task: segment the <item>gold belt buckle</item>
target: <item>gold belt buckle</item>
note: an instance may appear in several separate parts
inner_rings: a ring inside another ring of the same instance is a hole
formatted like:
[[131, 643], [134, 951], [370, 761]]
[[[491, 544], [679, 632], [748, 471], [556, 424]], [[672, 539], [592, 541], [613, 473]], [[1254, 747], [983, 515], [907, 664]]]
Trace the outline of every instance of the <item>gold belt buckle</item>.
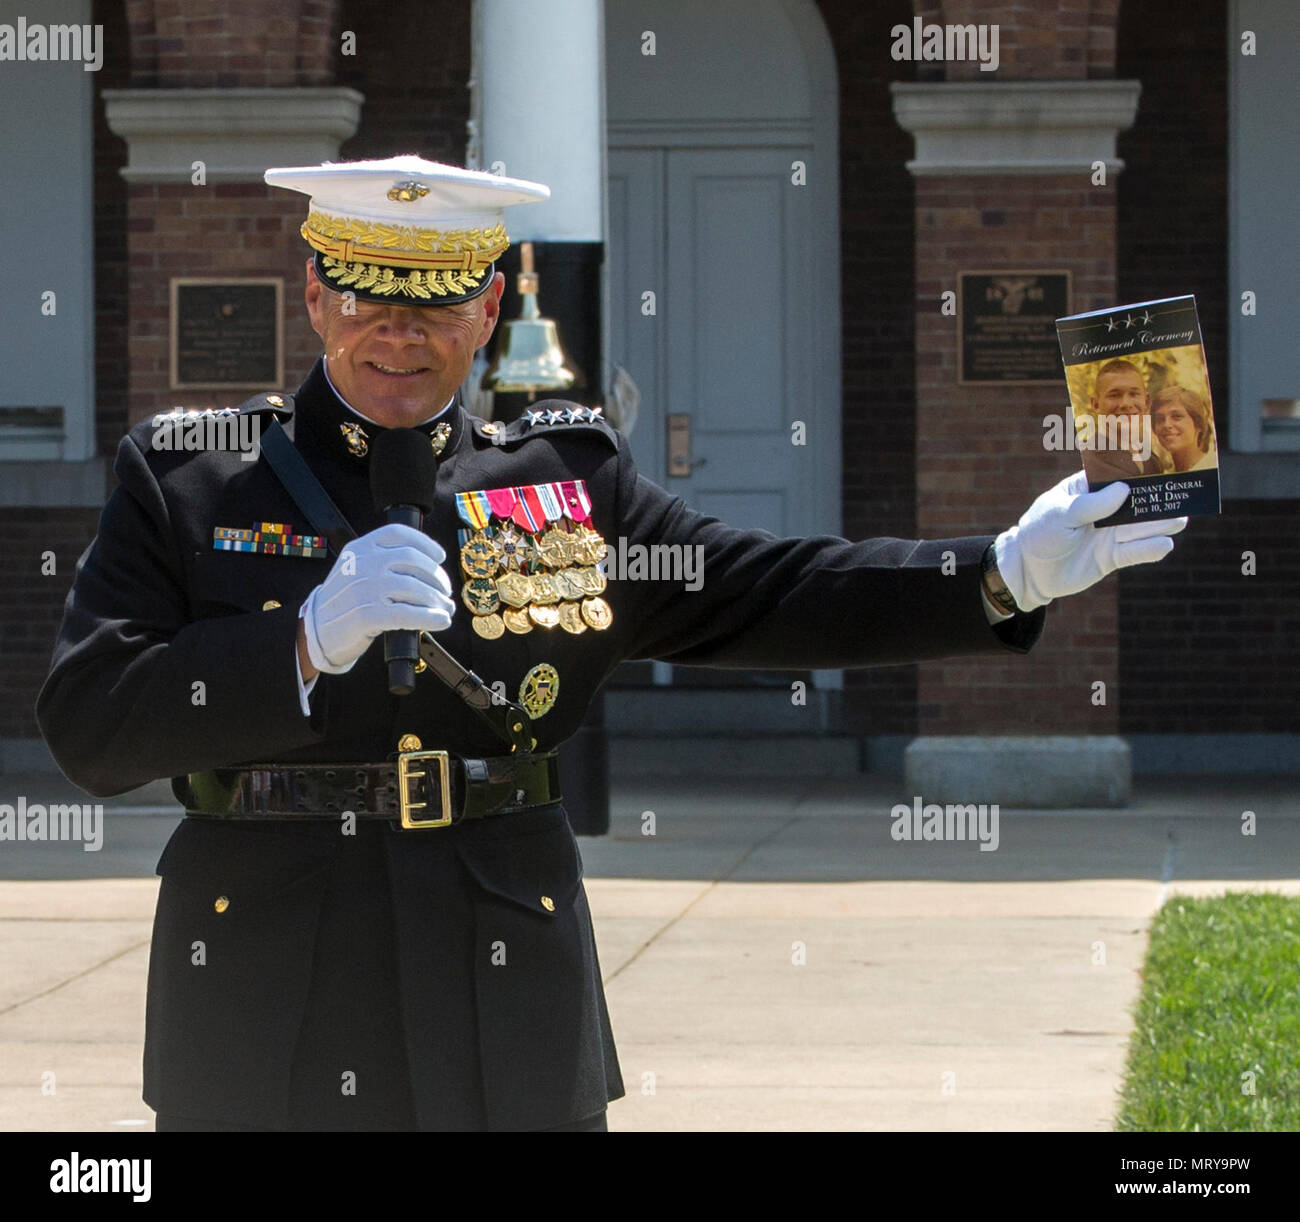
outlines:
[[[406, 829], [444, 827], [452, 824], [449, 759], [448, 752], [439, 750], [426, 751], [398, 752], [398, 783], [401, 826]], [[437, 761], [442, 814], [438, 818], [417, 818], [411, 812], [427, 808], [428, 802], [412, 801], [409, 794], [409, 784], [412, 779], [427, 778], [429, 770], [425, 768], [417, 769], [412, 765], [431, 760]]]

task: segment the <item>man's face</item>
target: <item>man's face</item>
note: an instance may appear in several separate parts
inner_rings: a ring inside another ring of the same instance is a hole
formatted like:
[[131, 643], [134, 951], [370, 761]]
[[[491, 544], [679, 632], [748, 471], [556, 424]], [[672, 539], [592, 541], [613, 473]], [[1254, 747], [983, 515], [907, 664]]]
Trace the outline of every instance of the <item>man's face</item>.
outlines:
[[1141, 376], [1135, 372], [1118, 370], [1098, 378], [1092, 405], [1094, 414], [1119, 415], [1135, 415], [1145, 413], [1148, 408], [1148, 398]]
[[308, 260], [305, 299], [313, 330], [322, 338], [331, 380], [343, 399], [383, 427], [410, 427], [441, 411], [468, 373], [476, 351], [490, 339], [498, 317], [505, 276], [497, 272], [490, 287], [473, 301], [443, 306], [421, 306], [381, 303], [357, 299], [350, 304], [356, 313], [344, 313], [344, 298], [318, 280], [312, 261]]
[[1126, 421], [1115, 421], [1116, 425], [1125, 430], [1114, 438], [1118, 448], [1126, 449], [1145, 458], [1149, 456], [1149, 421], [1146, 415], [1149, 407], [1149, 399], [1140, 373], [1118, 370], [1098, 377], [1091, 405], [1094, 416], [1128, 417]]

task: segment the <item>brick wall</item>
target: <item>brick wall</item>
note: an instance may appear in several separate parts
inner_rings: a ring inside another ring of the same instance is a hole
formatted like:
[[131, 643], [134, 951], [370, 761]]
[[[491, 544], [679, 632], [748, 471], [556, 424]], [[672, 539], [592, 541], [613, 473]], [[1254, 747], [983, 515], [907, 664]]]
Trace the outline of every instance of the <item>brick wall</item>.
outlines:
[[133, 87], [181, 88], [318, 86], [332, 84], [333, 30], [337, 0], [224, 0], [215, 10], [188, 0], [125, 0], [132, 47], [131, 75]]
[[127, 422], [128, 368], [126, 359], [128, 302], [127, 189], [120, 172], [126, 161], [126, 143], [108, 130], [101, 90], [129, 88], [130, 58], [124, 6], [117, 0], [94, 0], [92, 22], [104, 26], [105, 61], [96, 76], [93, 139], [94, 242], [96, 447], [100, 454], [112, 454]]
[[[903, 163], [911, 156], [911, 138], [893, 120], [888, 82], [914, 79], [913, 65], [890, 59], [890, 27], [912, 19], [908, 1], [866, 6], [858, 0], [818, 0], [834, 47], [839, 77], [843, 443], [842, 475], [844, 531], [851, 538], [885, 535], [916, 536], [914, 403], [915, 367], [913, 348], [915, 316], [914, 257], [915, 235], [913, 182]], [[844, 730], [858, 735], [915, 733], [916, 667], [908, 666], [846, 673]]]
[[217, 183], [208, 185], [134, 184], [129, 189], [128, 225], [130, 234], [130, 415], [133, 422], [173, 406], [197, 407], [222, 406], [242, 401], [251, 391], [169, 390], [169, 284], [172, 276], [283, 276], [285, 280], [285, 388], [295, 390], [321, 349], [301, 303], [308, 249], [297, 232], [305, 216], [305, 197], [257, 183]]
[[[336, 83], [359, 89], [367, 98], [357, 134], [343, 146], [341, 156], [348, 158], [374, 158], [416, 153], [432, 160], [463, 164], [469, 108], [470, 4], [463, 0], [422, 0], [402, 6], [401, 20], [394, 20], [392, 8], [359, 0], [342, 0], [339, 28], [356, 34], [356, 55], [335, 55]], [[418, 58], [412, 58], [412, 48], [418, 48]]]
[[[1042, 417], [1064, 409], [1065, 392], [1049, 386], [960, 386], [957, 382], [957, 318], [941, 314], [941, 292], [957, 289], [957, 271], [999, 268], [1064, 268], [1072, 272], [1073, 306], [1078, 311], [1102, 307], [1113, 300], [1115, 248], [1114, 189], [1090, 186], [1078, 176], [979, 176], [917, 178], [917, 420], [918, 521], [927, 538], [996, 533], [1017, 519], [1035, 497], [1077, 468], [1076, 455], [1044, 450]], [[1113, 733], [1115, 728], [1116, 619], [1114, 590], [1103, 587], [1053, 605], [1044, 639], [1029, 657], [1009, 655], [924, 664], [920, 669], [918, 722], [926, 733]], [[1106, 683], [1106, 705], [1092, 703], [1092, 683]]]
[[[0, 728], [0, 738], [39, 736], [34, 714], [35, 698], [48, 670], [50, 654], [77, 559], [93, 537], [98, 519], [98, 510], [33, 508], [0, 510], [0, 570], [5, 579], [0, 584]], [[54, 552], [55, 574], [41, 575], [43, 552]]]
[[[1194, 519], [1176, 545], [1174, 554], [1156, 569], [1130, 571], [1121, 575], [1120, 631], [1121, 729], [1133, 733], [1295, 732], [1295, 676], [1300, 673], [1300, 567], [1295, 541], [1300, 532], [1300, 500], [1226, 501], [1222, 517]], [[1139, 7], [1121, 5], [1118, 75], [1143, 80], [1138, 120], [1118, 145], [1126, 164], [1119, 188], [1119, 295], [1122, 300], [1141, 300], [1194, 292], [1202, 325], [1221, 441], [1230, 441], [1228, 416], [1227, 287], [1227, 28], [1221, 5], [1185, 6], [1174, 0], [1151, 0]], [[1256, 552], [1258, 576], [1242, 576], [1242, 552]]]
[[996, 75], [982, 71], [977, 61], [958, 62], [946, 65], [946, 79], [1063, 80], [1113, 76], [1116, 0], [991, 0], [915, 0], [915, 13], [927, 22], [999, 26], [999, 67]]

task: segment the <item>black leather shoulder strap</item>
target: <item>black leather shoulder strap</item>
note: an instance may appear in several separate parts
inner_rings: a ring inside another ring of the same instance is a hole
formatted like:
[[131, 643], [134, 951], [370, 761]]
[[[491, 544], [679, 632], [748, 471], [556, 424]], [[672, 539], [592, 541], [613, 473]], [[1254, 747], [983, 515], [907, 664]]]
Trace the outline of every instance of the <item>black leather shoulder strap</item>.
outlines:
[[334, 503], [282, 428], [279, 420], [274, 420], [261, 434], [261, 449], [273, 471], [297, 506], [306, 516], [313, 529], [326, 537], [335, 556], [341, 553], [346, 543], [356, 538], [358, 534]]

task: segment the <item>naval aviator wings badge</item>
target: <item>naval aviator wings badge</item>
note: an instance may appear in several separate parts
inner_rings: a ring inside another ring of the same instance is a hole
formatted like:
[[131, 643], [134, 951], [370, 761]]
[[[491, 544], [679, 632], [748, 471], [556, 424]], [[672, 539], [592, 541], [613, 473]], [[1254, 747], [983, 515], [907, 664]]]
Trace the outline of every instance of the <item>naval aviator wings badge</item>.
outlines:
[[577, 636], [590, 628], [601, 632], [612, 625], [612, 609], [602, 597], [607, 578], [598, 566], [608, 552], [604, 538], [591, 526], [591, 500], [583, 480], [460, 492], [456, 494], [457, 513], [464, 525], [459, 531], [460, 561], [465, 581], [461, 597], [473, 614], [473, 629], [484, 639], [496, 639], [506, 632], [522, 635], [536, 628], [560, 628]]

